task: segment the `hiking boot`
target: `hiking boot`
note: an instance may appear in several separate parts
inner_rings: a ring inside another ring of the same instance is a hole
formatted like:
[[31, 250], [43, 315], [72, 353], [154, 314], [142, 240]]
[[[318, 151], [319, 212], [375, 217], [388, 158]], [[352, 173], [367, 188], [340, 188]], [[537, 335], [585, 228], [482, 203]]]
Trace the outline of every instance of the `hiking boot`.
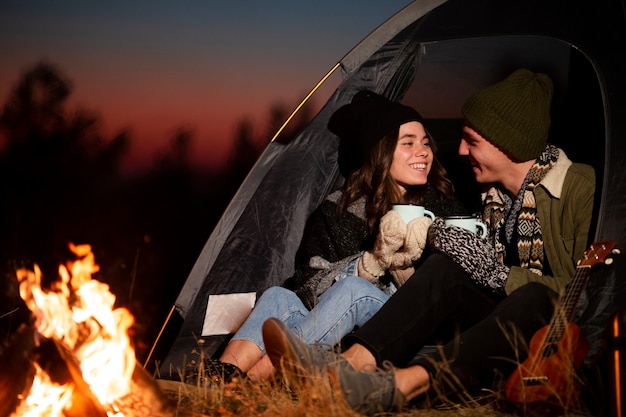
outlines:
[[207, 359], [205, 361], [206, 377], [213, 381], [215, 383], [228, 383], [237, 378], [245, 378], [246, 374], [241, 369], [235, 365], [215, 359]]
[[225, 384], [230, 382], [235, 378], [241, 378], [246, 377], [246, 374], [239, 368], [235, 365], [217, 360], [219, 359], [205, 359], [201, 366], [188, 370], [185, 376], [185, 383], [193, 385], [207, 386], [209, 384]]
[[352, 369], [351, 365], [343, 357], [336, 353], [325, 349], [318, 344], [307, 345], [280, 320], [275, 318], [270, 318], [264, 322], [262, 330], [263, 338], [267, 353], [273, 365], [283, 377], [287, 375], [301, 378], [315, 374], [325, 375], [328, 367], [333, 366]]
[[407, 401], [405, 396], [396, 388], [395, 377], [395, 373], [392, 364], [386, 361], [383, 369], [378, 369], [373, 372], [358, 372], [353, 369], [334, 367], [329, 368], [328, 371], [332, 385], [338, 390], [342, 392], [344, 398], [350, 407], [361, 414], [372, 415], [383, 412], [393, 412], [400, 411], [405, 405]]

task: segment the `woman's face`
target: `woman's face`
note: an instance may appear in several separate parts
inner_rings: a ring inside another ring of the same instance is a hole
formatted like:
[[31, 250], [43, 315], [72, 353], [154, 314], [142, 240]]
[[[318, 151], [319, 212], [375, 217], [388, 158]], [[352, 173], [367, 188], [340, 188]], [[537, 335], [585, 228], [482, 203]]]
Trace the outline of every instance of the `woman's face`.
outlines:
[[430, 146], [430, 139], [425, 130], [422, 124], [416, 121], [412, 121], [401, 125], [399, 129], [399, 134], [390, 169], [390, 174], [401, 187], [401, 193], [404, 194], [407, 188], [413, 186], [426, 184], [428, 174], [432, 166], [433, 158], [433, 152]]

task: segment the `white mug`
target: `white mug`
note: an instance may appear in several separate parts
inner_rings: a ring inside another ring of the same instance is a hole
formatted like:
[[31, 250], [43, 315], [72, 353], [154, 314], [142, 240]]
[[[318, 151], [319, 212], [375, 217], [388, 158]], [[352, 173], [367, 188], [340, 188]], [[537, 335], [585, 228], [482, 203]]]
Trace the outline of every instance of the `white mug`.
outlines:
[[444, 217], [444, 221], [447, 226], [455, 226], [463, 228], [471, 232], [476, 234], [482, 238], [486, 237], [487, 233], [487, 229], [484, 223], [478, 219], [472, 216], [465, 216], [459, 215], [457, 216], [448, 216]]
[[412, 220], [419, 217], [427, 216], [434, 220], [435, 217], [433, 213], [422, 206], [410, 204], [398, 204], [393, 204], [392, 209], [399, 213], [404, 222], [408, 224]]

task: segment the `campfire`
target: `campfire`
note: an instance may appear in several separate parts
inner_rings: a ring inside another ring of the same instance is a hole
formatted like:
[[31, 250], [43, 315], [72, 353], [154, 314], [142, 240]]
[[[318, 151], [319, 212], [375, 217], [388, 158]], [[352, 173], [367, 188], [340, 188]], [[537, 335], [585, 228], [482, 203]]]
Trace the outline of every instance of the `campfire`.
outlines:
[[173, 416], [173, 408], [155, 382], [137, 362], [129, 335], [129, 329], [135, 323], [132, 315], [126, 308], [114, 308], [115, 296], [110, 293], [108, 285], [91, 278], [99, 269], [89, 245], [69, 245], [77, 259], [59, 266], [59, 278], [46, 291], [42, 287], [42, 273], [36, 264], [32, 270], [22, 268], [16, 272], [21, 297], [32, 314], [32, 324], [21, 326], [0, 355], [0, 416], [120, 416]]

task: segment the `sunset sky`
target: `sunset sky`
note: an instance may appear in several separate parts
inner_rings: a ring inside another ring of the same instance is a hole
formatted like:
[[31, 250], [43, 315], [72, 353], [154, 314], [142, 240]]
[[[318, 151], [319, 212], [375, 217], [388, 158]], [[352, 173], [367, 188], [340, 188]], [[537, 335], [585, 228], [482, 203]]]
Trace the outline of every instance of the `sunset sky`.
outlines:
[[[212, 0], [164, 1], [127, 1], [115, 0], [100, 2], [71, 0], [59, 2], [24, 0], [9, 0], [0, 2], [0, 103], [4, 104], [10, 91], [22, 72], [42, 59], [54, 64], [73, 84], [72, 105], [79, 105], [98, 112], [103, 120], [103, 130], [108, 136], [129, 127], [134, 143], [131, 156], [134, 165], [144, 167], [155, 153], [165, 151], [172, 134], [178, 127], [185, 126], [194, 132], [194, 163], [218, 166], [229, 151], [238, 121], [249, 117], [262, 132], [269, 107], [280, 102], [291, 110], [336, 62], [369, 33], [410, 2], [410, 0], [320, 0], [316, 1], [268, 0], [216, 1]], [[319, 101], [326, 98], [330, 91], [322, 91]], [[338, 76], [331, 80], [336, 86]]]

